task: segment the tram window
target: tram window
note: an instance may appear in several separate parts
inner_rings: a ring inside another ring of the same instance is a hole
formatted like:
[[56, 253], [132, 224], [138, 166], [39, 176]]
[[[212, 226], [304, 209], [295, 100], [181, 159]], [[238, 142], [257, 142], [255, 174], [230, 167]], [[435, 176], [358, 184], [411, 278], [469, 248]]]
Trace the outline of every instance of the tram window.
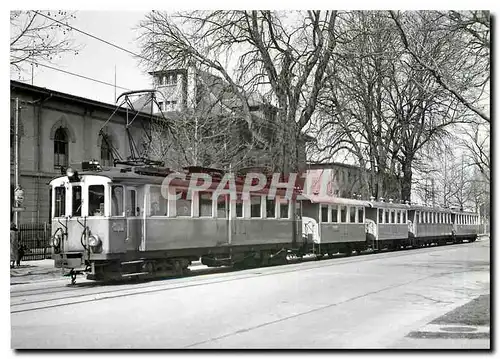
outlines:
[[358, 223], [364, 223], [364, 212], [363, 208], [358, 208]]
[[384, 212], [383, 209], [380, 209], [378, 210], [379, 214], [379, 223], [383, 223], [384, 216]]
[[114, 216], [122, 216], [124, 215], [123, 210], [123, 188], [124, 187], [115, 185], [116, 186], [112, 186], [111, 191], [111, 215]]
[[390, 223], [390, 215], [389, 210], [384, 210], [385, 216], [385, 223]]
[[187, 190], [176, 190], [176, 213], [178, 217], [190, 217], [191, 215], [191, 210], [192, 200], [187, 198]]
[[394, 223], [392, 224], [396, 223], [396, 215], [394, 210], [392, 210], [391, 213], [391, 223]]
[[161, 187], [151, 186], [150, 189], [150, 216], [167, 216], [168, 212], [168, 200], [162, 196], [161, 191]]
[[328, 222], [328, 207], [324, 205], [322, 205], [320, 206], [321, 212], [321, 222], [325, 223]]
[[219, 195], [217, 201], [217, 217], [220, 218], [227, 218], [226, 195]]
[[127, 191], [127, 199], [126, 197], [127, 208], [126, 212], [127, 216], [136, 216], [136, 209], [135, 211], [136, 205], [136, 191], [131, 189], [130, 189], [128, 190]]
[[355, 223], [356, 209], [355, 207], [349, 207], [349, 222], [351, 223]]
[[61, 217], [65, 216], [66, 212], [65, 209], [65, 205], [66, 197], [65, 199], [66, 191], [65, 187], [56, 187], [55, 190], [55, 200], [54, 217]]
[[418, 221], [420, 221], [420, 216], [418, 212], [416, 212], [415, 217], [415, 222], [418, 223], [422, 223]]
[[[283, 198], [284, 199], [280, 199], [280, 218], [283, 219], [288, 219], [289, 217], [289, 207], [288, 200]], [[327, 213], [327, 208], [325, 208], [325, 213]]]
[[72, 216], [81, 216], [82, 196], [82, 190], [81, 186], [73, 186], [72, 189]]
[[276, 218], [276, 203], [274, 199], [266, 199], [266, 218]]
[[104, 216], [104, 198], [105, 200], [104, 191], [104, 185], [91, 185], [88, 189], [88, 206], [89, 216]]
[[239, 218], [243, 218], [243, 200], [239, 194], [238, 197], [236, 201], [236, 217]]
[[337, 223], [338, 221], [338, 206], [332, 206], [331, 211], [331, 220], [333, 223]]
[[212, 217], [212, 194], [209, 192], [199, 192], [199, 216], [202, 217]]
[[397, 221], [396, 223], [400, 224], [401, 222], [401, 215], [400, 211], [397, 211]]
[[254, 218], [260, 218], [261, 216], [261, 205], [262, 197], [260, 196], [250, 196], [251, 213], [251, 217]]
[[406, 215], [407, 215], [406, 211], [403, 210], [402, 213], [402, 223], [405, 224], [407, 223], [407, 220]]
[[347, 207], [345, 206], [341, 206], [340, 209], [341, 216], [341, 220], [339, 220], [343, 223], [346, 223], [347, 221]]

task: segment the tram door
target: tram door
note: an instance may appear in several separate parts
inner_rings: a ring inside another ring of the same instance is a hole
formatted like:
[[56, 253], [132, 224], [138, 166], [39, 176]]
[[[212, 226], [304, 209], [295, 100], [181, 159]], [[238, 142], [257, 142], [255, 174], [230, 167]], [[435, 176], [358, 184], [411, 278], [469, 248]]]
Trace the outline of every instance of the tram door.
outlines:
[[139, 250], [140, 248], [142, 238], [143, 222], [141, 214], [140, 207], [138, 204], [138, 192], [136, 187], [126, 187], [126, 209], [127, 231], [127, 250]]

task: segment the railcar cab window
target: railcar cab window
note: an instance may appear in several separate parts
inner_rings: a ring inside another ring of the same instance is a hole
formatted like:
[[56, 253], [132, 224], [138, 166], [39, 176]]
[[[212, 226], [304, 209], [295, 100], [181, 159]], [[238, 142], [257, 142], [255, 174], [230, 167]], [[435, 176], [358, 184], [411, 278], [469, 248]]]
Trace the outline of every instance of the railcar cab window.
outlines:
[[187, 190], [176, 190], [177, 199], [176, 202], [176, 213], [178, 217], [189, 217], [191, 216], [191, 212], [192, 200], [187, 198]]
[[379, 215], [379, 223], [384, 223], [384, 210], [380, 208], [378, 211]]
[[75, 186], [72, 186], [72, 216], [81, 216], [82, 198], [82, 190], [81, 186]]
[[397, 221], [396, 223], [400, 224], [401, 222], [401, 213], [398, 209], [397, 214]]
[[212, 217], [212, 193], [210, 192], [198, 192], [199, 198], [199, 216], [202, 217]]
[[385, 210], [384, 213], [385, 211], [385, 222], [383, 223], [388, 223], [386, 224], [390, 223], [390, 215], [389, 210]]
[[157, 186], [150, 186], [150, 216], [167, 216], [168, 208], [168, 200], [162, 196], [161, 191], [161, 187]]
[[391, 210], [391, 223], [394, 223], [392, 224], [396, 223], [396, 218], [395, 211], [393, 210]]
[[403, 210], [402, 213], [402, 223], [405, 224], [407, 223], [407, 214], [405, 210]]
[[111, 215], [114, 216], [122, 216], [124, 215], [123, 202], [124, 198], [123, 187], [119, 185], [113, 185], [111, 188]]
[[104, 216], [104, 202], [105, 204], [104, 185], [90, 185], [88, 188], [88, 216]]
[[261, 205], [262, 197], [260, 196], [250, 196], [251, 214], [251, 218], [260, 218], [261, 216]]
[[63, 187], [56, 187], [55, 190], [55, 200], [54, 213], [54, 217], [64, 217], [66, 214], [66, 188], [62, 186]]

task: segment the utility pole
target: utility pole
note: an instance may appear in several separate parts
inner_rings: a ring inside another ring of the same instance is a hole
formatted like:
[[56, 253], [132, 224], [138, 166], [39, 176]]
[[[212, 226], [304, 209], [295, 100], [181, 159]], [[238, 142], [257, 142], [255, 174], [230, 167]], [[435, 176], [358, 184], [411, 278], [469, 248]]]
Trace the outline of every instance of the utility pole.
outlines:
[[[15, 131], [14, 141], [15, 161], [14, 165], [15, 187], [15, 191], [18, 191], [19, 187], [19, 98], [15, 98], [15, 127], [14, 131]], [[15, 210], [14, 215], [14, 222], [17, 229], [19, 224], [19, 212]], [[15, 200], [15, 207], [18, 207], [17, 202], [17, 197]], [[15, 196], [16, 197], [16, 193]]]

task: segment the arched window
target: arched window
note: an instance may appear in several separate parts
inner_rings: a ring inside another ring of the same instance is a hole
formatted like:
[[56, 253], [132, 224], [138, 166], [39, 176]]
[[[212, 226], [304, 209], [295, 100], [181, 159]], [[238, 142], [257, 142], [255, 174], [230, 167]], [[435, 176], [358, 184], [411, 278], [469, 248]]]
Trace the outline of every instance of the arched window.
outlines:
[[112, 153], [113, 143], [110, 135], [104, 134], [102, 134], [101, 149], [100, 159], [101, 165], [106, 166], [113, 166], [113, 151]]
[[68, 167], [69, 148], [68, 143], [68, 135], [65, 129], [60, 126], [56, 131], [54, 135], [54, 168]]

